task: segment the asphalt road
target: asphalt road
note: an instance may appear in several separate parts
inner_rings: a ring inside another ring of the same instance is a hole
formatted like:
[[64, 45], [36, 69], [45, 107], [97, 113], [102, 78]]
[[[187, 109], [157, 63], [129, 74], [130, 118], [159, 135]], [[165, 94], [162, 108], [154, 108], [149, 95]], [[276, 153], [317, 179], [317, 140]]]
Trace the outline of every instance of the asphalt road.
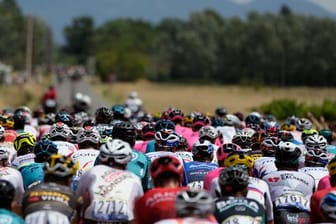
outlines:
[[59, 106], [57, 107], [60, 108], [71, 108], [72, 106], [72, 100], [74, 95], [78, 92], [90, 96], [92, 103], [89, 113], [93, 115], [96, 109], [102, 106], [109, 106], [100, 98], [99, 98], [90, 85], [82, 79], [80, 80], [74, 81], [70, 79], [65, 79], [61, 82], [57, 82], [55, 79], [55, 85], [57, 89], [58, 93], [57, 101]]

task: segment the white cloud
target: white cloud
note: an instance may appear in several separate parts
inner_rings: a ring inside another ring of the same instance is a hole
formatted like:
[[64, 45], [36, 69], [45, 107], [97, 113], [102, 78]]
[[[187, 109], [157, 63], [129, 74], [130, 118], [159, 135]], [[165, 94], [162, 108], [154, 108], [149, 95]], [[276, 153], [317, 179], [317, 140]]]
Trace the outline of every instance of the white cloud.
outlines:
[[320, 7], [324, 8], [324, 9], [334, 13], [336, 13], [336, 0], [306, 0], [308, 1], [320, 6]]
[[231, 1], [238, 4], [247, 4], [255, 0], [229, 0]]

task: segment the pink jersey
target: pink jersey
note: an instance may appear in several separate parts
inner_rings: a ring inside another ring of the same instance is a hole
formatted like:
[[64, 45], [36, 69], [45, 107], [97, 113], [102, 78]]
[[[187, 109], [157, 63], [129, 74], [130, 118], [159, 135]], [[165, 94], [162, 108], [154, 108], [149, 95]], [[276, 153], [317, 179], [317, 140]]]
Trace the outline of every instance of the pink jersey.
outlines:
[[328, 175], [327, 175], [322, 178], [320, 180], [318, 184], [317, 191], [325, 189], [329, 189], [331, 188], [330, 179], [329, 181], [330, 176]]
[[223, 167], [219, 167], [219, 168], [209, 171], [207, 175], [204, 178], [203, 189], [209, 191], [211, 190], [211, 184], [212, 180], [219, 176], [220, 172], [225, 168]]
[[134, 149], [143, 153], [146, 153], [146, 148], [149, 141], [150, 141], [152, 140], [148, 140], [144, 141], [137, 141], [134, 146]]

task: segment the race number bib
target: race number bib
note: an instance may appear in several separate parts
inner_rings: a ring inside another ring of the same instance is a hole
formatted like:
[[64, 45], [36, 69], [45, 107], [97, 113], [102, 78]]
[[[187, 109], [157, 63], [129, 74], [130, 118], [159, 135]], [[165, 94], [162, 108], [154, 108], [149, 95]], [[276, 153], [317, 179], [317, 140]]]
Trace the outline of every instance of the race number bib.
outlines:
[[93, 201], [93, 217], [100, 220], [109, 221], [127, 221], [129, 216], [128, 211], [128, 202], [126, 201], [120, 200], [114, 199], [116, 200], [97, 200]]
[[262, 222], [262, 217], [254, 217], [239, 215], [234, 215], [224, 220], [221, 224], [261, 224]]
[[204, 182], [202, 181], [194, 181], [190, 183], [188, 183], [188, 188], [189, 186], [190, 190], [197, 190], [195, 191], [199, 190], [202, 190], [203, 188], [203, 186]]
[[306, 199], [303, 195], [295, 194], [284, 194], [286, 195], [282, 195], [274, 200], [275, 209], [276, 208], [296, 208], [301, 210], [304, 211], [310, 212], [310, 201]]

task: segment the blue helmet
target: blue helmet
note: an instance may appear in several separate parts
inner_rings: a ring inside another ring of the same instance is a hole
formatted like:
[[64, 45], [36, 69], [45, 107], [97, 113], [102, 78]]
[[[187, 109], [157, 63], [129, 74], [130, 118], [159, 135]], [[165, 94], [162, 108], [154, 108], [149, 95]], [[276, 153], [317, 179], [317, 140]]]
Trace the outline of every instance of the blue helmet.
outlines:
[[52, 141], [49, 140], [45, 138], [43, 139], [42, 139], [34, 145], [34, 153], [36, 157], [35, 160], [37, 162], [45, 162], [52, 154], [56, 154], [58, 153], [58, 149], [56, 144]]
[[154, 128], [155, 132], [159, 131], [163, 129], [166, 129], [175, 130], [175, 126], [174, 122], [171, 121], [166, 119], [160, 119], [162, 120], [158, 120], [155, 125]]

